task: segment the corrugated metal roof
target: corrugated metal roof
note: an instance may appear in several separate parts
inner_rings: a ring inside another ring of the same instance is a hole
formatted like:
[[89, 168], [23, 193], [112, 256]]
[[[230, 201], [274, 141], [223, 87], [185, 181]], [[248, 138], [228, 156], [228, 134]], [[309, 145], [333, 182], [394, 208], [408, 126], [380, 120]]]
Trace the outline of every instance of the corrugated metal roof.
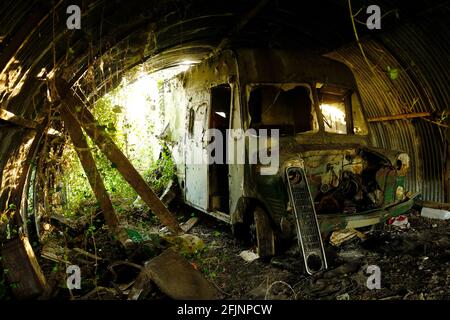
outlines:
[[[363, 48], [371, 64], [377, 66], [374, 73], [371, 72], [358, 47], [354, 45], [336, 50], [331, 56], [346, 63], [354, 70], [368, 117], [375, 117], [412, 112], [422, 112], [441, 113], [448, 110], [450, 74], [450, 61], [449, 56], [450, 44], [448, 40], [449, 24], [444, 22], [449, 13], [449, 7], [444, 5], [421, 17], [420, 23], [408, 23], [400, 27], [378, 35], [375, 39], [363, 41]], [[407, 182], [409, 190], [421, 192], [425, 200], [445, 202], [444, 185], [444, 171], [447, 158], [446, 128], [419, 118], [415, 119], [375, 122], [370, 125], [374, 144], [382, 147], [400, 149], [408, 152], [412, 159], [412, 166]], [[388, 76], [387, 66], [400, 70], [399, 77], [393, 80]]]

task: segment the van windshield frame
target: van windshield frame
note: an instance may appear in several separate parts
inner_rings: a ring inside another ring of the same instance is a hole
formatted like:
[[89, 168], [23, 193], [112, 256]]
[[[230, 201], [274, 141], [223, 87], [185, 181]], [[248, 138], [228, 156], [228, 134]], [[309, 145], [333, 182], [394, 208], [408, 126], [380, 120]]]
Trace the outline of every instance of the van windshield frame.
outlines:
[[[249, 128], [256, 129], [280, 129], [280, 136], [294, 136], [298, 134], [311, 133], [319, 133], [319, 124], [317, 110], [315, 105], [314, 92], [312, 86], [307, 83], [251, 83], [246, 86], [246, 113], [248, 117]], [[298, 109], [290, 107], [291, 103], [298, 103]]]

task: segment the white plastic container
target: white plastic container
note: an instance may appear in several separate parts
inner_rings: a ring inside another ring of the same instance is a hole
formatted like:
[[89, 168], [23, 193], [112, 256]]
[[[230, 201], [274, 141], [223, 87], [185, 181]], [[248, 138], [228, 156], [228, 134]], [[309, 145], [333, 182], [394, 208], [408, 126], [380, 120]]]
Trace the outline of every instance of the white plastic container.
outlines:
[[421, 211], [421, 216], [424, 217], [434, 219], [445, 220], [450, 219], [450, 211], [440, 209], [436, 209], [423, 207]]

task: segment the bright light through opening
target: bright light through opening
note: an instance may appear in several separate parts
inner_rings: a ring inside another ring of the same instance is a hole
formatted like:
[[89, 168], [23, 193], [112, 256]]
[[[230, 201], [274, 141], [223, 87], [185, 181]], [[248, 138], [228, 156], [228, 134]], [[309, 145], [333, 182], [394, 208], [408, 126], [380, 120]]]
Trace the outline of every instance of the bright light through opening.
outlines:
[[215, 112], [215, 113], [223, 118], [226, 118], [226, 113], [224, 112]]
[[156, 136], [163, 131], [163, 121], [159, 121], [160, 117], [158, 84], [165, 80], [173, 77], [182, 72], [184, 72], [198, 62], [191, 60], [184, 60], [179, 65], [150, 74], [143, 72], [139, 73], [136, 80], [130, 83], [124, 78], [121, 89], [112, 94], [108, 95], [111, 100], [113, 106], [120, 106], [116, 109], [120, 113], [119, 122], [119, 126], [122, 132], [126, 135], [127, 145], [126, 154], [133, 160], [133, 164], [143, 169], [150, 163], [156, 160], [160, 153], [159, 142]]
[[340, 104], [321, 104], [320, 107], [324, 120], [325, 131], [343, 134], [347, 133], [346, 124], [345, 109], [344, 105]]

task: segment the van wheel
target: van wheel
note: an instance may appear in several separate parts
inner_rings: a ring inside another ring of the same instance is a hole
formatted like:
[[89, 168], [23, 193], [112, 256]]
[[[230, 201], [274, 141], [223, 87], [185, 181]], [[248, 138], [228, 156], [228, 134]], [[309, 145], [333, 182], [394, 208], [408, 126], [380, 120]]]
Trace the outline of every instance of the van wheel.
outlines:
[[269, 218], [266, 212], [260, 207], [257, 205], [253, 212], [254, 224], [251, 229], [254, 235], [254, 239], [256, 243], [258, 255], [262, 258], [270, 257], [275, 255], [275, 239], [274, 232], [270, 224]]

